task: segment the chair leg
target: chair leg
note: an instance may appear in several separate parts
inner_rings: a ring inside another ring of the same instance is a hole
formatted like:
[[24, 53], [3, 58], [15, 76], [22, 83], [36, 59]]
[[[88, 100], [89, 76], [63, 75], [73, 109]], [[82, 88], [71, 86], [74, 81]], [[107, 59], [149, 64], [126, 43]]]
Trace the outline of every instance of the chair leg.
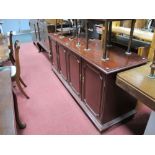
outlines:
[[18, 86], [20, 90], [27, 99], [29, 99], [29, 97], [25, 92], [21, 86], [20, 82], [17, 78], [16, 80], [17, 86]]
[[23, 81], [21, 77], [19, 79], [21, 83], [22, 83], [24, 87], [28, 87], [27, 86]]
[[17, 98], [14, 92], [13, 93], [14, 106], [15, 112], [15, 116], [17, 124], [20, 129], [22, 129], [26, 128], [26, 124], [21, 121], [19, 117], [19, 113], [18, 108]]
[[13, 65], [15, 64], [15, 60], [12, 54], [10, 52], [9, 58], [10, 56], [10, 60]]

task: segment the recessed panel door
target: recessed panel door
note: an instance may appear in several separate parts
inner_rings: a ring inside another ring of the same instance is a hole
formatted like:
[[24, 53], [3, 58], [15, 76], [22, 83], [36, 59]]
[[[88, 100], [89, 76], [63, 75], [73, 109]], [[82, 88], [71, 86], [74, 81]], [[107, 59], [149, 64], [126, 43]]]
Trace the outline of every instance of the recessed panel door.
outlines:
[[95, 116], [98, 117], [100, 116], [101, 109], [101, 105], [103, 93], [103, 80], [104, 80], [102, 75], [100, 71], [92, 66], [86, 62], [85, 61], [82, 65], [82, 99], [86, 105]]
[[57, 46], [55, 41], [51, 40], [52, 48], [52, 63], [56, 70], [57, 69], [58, 71], [58, 59]]
[[59, 45], [58, 45], [59, 59], [59, 66], [60, 72], [62, 76], [66, 81], [67, 79], [67, 60], [66, 62], [67, 56], [67, 51], [63, 46]]
[[69, 83], [74, 92], [79, 96], [81, 96], [81, 59], [76, 55], [70, 52], [69, 51], [68, 58], [68, 62], [69, 78]]

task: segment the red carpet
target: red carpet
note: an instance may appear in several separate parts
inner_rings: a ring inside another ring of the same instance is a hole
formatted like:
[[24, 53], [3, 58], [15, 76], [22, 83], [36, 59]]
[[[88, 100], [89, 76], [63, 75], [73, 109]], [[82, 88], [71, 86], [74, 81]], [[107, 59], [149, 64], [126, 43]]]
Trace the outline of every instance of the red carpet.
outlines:
[[[88, 118], [80, 108], [75, 101], [55, 75], [51, 70], [51, 63], [43, 53], [38, 53], [36, 47], [31, 43], [25, 43], [21, 45], [20, 59], [22, 71], [21, 75], [28, 87], [24, 88], [27, 93], [30, 97], [28, 101], [18, 90], [18, 88], [16, 88], [18, 100], [19, 107], [19, 111], [21, 118], [27, 125], [26, 129], [17, 131], [20, 134], [26, 135], [29, 134], [64, 134], [100, 134]], [[141, 106], [138, 111], [134, 118], [117, 125], [116, 125], [101, 134], [115, 134], [119, 135], [130, 134], [143, 134], [150, 112], [150, 109], [144, 106]]]

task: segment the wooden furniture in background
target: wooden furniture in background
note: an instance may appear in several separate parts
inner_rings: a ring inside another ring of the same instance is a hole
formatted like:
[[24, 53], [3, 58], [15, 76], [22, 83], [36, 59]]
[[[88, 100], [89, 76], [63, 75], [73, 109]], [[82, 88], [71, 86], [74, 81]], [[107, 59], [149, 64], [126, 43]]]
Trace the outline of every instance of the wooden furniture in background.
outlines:
[[[141, 31], [143, 30], [137, 29], [135, 27], [133, 34], [133, 36], [139, 39], [151, 42], [153, 37], [153, 33], [151, 32], [145, 31]], [[112, 31], [113, 33], [117, 33], [118, 34], [119, 33], [127, 35], [131, 34], [130, 33], [130, 28], [123, 27], [119, 27], [115, 26], [117, 27], [112, 27]]]
[[[17, 133], [16, 128], [16, 123], [17, 121], [17, 126], [18, 124], [19, 128], [24, 129], [26, 126], [26, 124], [21, 122], [19, 118], [18, 106], [17, 99], [15, 93], [14, 94], [12, 90], [12, 86], [10, 72], [9, 70], [7, 71], [1, 71], [0, 74], [0, 134], [7, 135], [13, 135]], [[16, 121], [15, 123], [15, 119]]]
[[52, 68], [54, 72], [73, 96], [80, 106], [95, 125], [100, 131], [102, 131], [126, 118], [130, 117], [135, 113], [136, 99], [118, 87], [115, 83], [117, 73], [121, 71], [141, 65], [148, 61], [134, 53], [130, 55], [126, 55], [124, 50], [114, 46], [110, 49], [108, 49], [109, 57], [109, 61], [102, 61], [102, 57], [103, 53], [100, 40], [89, 41], [89, 46], [90, 50], [88, 51], [85, 50], [86, 46], [86, 38], [80, 38], [81, 47], [76, 47], [77, 41], [77, 37], [70, 41], [69, 37], [65, 37], [61, 39], [59, 35], [50, 34], [50, 43], [52, 51]]
[[33, 33], [32, 34], [32, 39], [35, 46], [36, 44], [36, 46], [39, 50], [40, 52], [44, 50], [44, 51], [48, 52], [49, 56], [51, 56], [50, 50], [49, 39], [48, 33], [50, 32], [50, 29], [48, 29], [48, 25], [49, 26], [46, 22], [45, 20], [37, 19], [31, 19], [29, 23], [30, 28]]
[[146, 28], [147, 22], [147, 20], [145, 19], [136, 19], [135, 28], [142, 29]]
[[29, 21], [29, 25], [32, 32], [35, 32], [33, 33], [32, 34], [32, 39], [34, 44], [39, 50], [39, 52], [47, 52], [49, 56], [49, 59], [52, 56], [51, 51], [51, 47], [49, 43], [49, 33], [53, 33], [59, 31], [63, 34], [70, 30], [69, 28], [68, 30], [69, 24], [69, 22], [65, 20], [59, 19], [32, 19]]
[[[141, 29], [146, 27], [146, 24], [147, 20], [145, 19], [136, 19], [135, 28]], [[123, 21], [121, 25], [122, 25], [122, 27], [130, 28], [131, 26], [131, 20], [125, 20], [127, 21]], [[119, 24], [119, 26], [120, 26], [120, 25]]]

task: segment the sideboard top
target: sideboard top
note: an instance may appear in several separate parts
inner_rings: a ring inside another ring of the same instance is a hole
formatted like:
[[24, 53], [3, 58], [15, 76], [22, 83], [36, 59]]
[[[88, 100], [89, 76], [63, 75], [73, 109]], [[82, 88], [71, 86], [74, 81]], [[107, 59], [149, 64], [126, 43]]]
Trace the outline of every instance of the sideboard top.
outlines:
[[135, 53], [130, 54], [132, 55], [127, 55], [125, 54], [125, 50], [115, 46], [112, 46], [112, 47], [108, 49], [109, 59], [110, 60], [105, 61], [102, 59], [103, 53], [101, 46], [101, 41], [96, 39], [92, 40], [89, 40], [89, 49], [91, 50], [85, 50], [86, 46], [86, 39], [84, 38], [80, 38], [80, 42], [81, 46], [79, 47], [76, 46], [77, 42], [77, 38], [75, 38], [72, 40], [65, 36], [66, 37], [62, 38], [58, 35], [50, 34], [50, 37], [57, 42], [75, 53], [79, 56], [81, 57], [98, 68], [105, 73], [108, 74], [115, 72], [121, 71], [132, 67], [141, 65], [147, 62], [147, 59], [139, 56]]

